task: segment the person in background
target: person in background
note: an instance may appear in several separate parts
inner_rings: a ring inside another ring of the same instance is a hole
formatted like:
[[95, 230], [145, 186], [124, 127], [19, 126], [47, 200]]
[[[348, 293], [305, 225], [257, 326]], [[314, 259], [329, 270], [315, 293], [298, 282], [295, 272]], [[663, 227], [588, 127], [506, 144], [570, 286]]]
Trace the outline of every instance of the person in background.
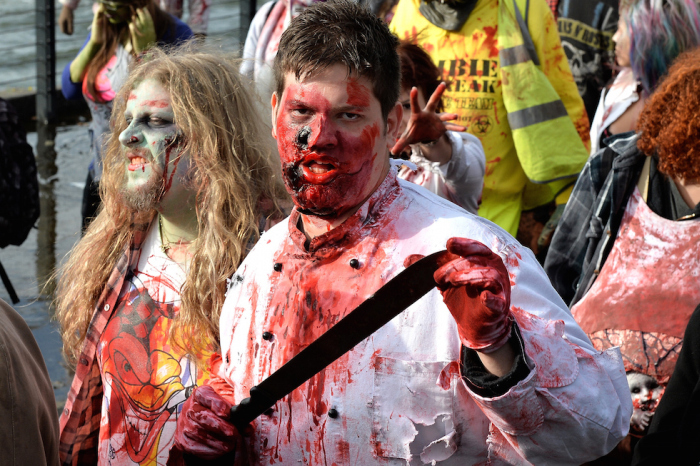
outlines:
[[639, 440], [634, 451], [633, 466], [655, 466], [664, 464], [685, 465], [696, 465], [700, 463], [700, 445], [697, 440], [700, 433], [700, 305], [693, 312], [684, 334], [683, 343], [676, 366], [670, 379], [663, 398], [657, 407], [647, 434]]
[[646, 101], [677, 56], [700, 45], [700, 8], [695, 0], [666, 0], [662, 2], [653, 0], [623, 0], [620, 5], [620, 17], [617, 30], [613, 38], [615, 45], [615, 57], [620, 70], [611, 86], [603, 92], [591, 125], [591, 154], [595, 153], [604, 146], [604, 139], [613, 135], [635, 130], [637, 121]]
[[[445, 112], [459, 114], [456, 123], [467, 127], [467, 131], [481, 140], [486, 156], [486, 169], [479, 215], [497, 224], [514, 236], [518, 233], [522, 211], [550, 205], [556, 197], [558, 205], [564, 205], [574, 182], [588, 155], [589, 124], [583, 103], [572, 77], [551, 11], [544, 0], [513, 1], [479, 0], [400, 0], [390, 25], [391, 30], [401, 38], [420, 45], [430, 56], [449, 85], [444, 96]], [[538, 236], [528, 225], [528, 236]]]
[[[189, 14], [188, 23], [195, 36], [202, 37], [207, 35], [210, 11], [209, 9], [211, 0], [188, 0], [188, 10]], [[58, 22], [61, 32], [67, 35], [72, 35], [74, 31], [74, 10], [80, 5], [80, 0], [59, 0], [62, 6]], [[182, 18], [183, 12], [183, 0], [159, 0], [159, 5], [162, 10], [180, 19]], [[93, 4], [93, 10], [98, 6], [99, 2]]]
[[109, 140], [101, 186], [104, 206], [62, 267], [57, 292], [57, 318], [61, 326], [65, 355], [75, 374], [61, 418], [60, 453], [62, 464], [165, 465], [172, 445], [175, 426], [183, 403], [195, 387], [206, 381], [217, 360], [219, 315], [228, 280], [270, 219], [280, 218], [278, 206], [286, 194], [271, 162], [272, 145], [234, 62], [223, 56], [187, 50], [167, 54], [156, 48], [135, 68], [114, 100], [113, 133]]
[[30, 329], [20, 315], [0, 298], [0, 419], [0, 454], [2, 464], [8, 466], [59, 466], [58, 443], [58, 425], [55, 395], [43, 357]]
[[273, 0], [264, 4], [256, 13], [252, 21], [246, 37], [242, 54], [243, 59], [240, 70], [243, 75], [254, 81], [259, 95], [265, 105], [264, 111], [269, 113], [270, 109], [267, 105], [274, 90], [273, 85], [272, 66], [277, 52], [281, 35], [289, 25], [292, 19], [298, 16], [302, 11], [320, 0]]
[[[700, 99], [700, 47], [679, 56], [671, 67], [667, 76], [647, 101], [639, 119], [639, 134], [627, 133], [614, 137], [610, 145], [592, 156], [584, 168], [561, 220], [545, 262], [545, 269], [554, 287], [570, 306], [572, 314], [599, 350], [619, 346], [636, 403], [630, 426], [630, 436], [621, 447], [625, 452], [627, 465], [634, 444], [646, 431], [652, 414], [675, 367], [687, 323], [700, 298], [697, 278], [700, 274], [700, 256], [696, 253], [700, 239], [700, 152], [696, 149], [700, 138]], [[643, 400], [637, 395], [644, 390], [649, 395]]]
[[614, 64], [614, 43], [613, 38], [618, 22], [618, 0], [550, 0], [550, 4], [555, 4], [559, 35], [575, 81], [585, 106], [587, 114], [591, 120], [600, 101], [600, 96], [607, 83], [612, 79]]
[[[424, 124], [438, 129], [432, 140], [407, 146], [409, 161], [416, 165], [416, 169], [405, 165], [399, 170], [398, 177], [420, 185], [434, 193], [458, 205], [471, 213], [476, 214], [479, 206], [485, 170], [485, 158], [481, 142], [473, 135], [464, 132], [464, 127], [441, 121], [436, 113], [434, 122]], [[439, 94], [446, 88], [441, 83], [441, 74], [427, 53], [419, 46], [403, 40], [398, 48], [401, 65], [401, 91], [398, 98], [403, 108], [403, 119], [398, 133], [403, 134], [407, 129], [412, 114], [425, 107], [433, 113], [442, 111], [443, 105]], [[429, 95], [432, 106], [426, 103]], [[448, 131], [448, 127], [459, 132]], [[416, 96], [412, 98], [412, 88]]]
[[102, 174], [103, 147], [106, 135], [110, 132], [109, 121], [111, 116], [113, 99], [128, 75], [130, 65], [150, 48], [156, 45], [176, 44], [192, 37], [192, 30], [178, 19], [160, 9], [154, 0], [126, 0], [100, 2], [94, 15], [91, 30], [84, 45], [74, 60], [64, 68], [62, 76], [62, 91], [66, 99], [79, 99], [83, 97], [88, 104], [92, 118], [90, 126], [93, 158], [90, 163], [82, 203], [82, 230], [86, 229], [91, 219], [95, 217], [100, 204], [99, 185]]

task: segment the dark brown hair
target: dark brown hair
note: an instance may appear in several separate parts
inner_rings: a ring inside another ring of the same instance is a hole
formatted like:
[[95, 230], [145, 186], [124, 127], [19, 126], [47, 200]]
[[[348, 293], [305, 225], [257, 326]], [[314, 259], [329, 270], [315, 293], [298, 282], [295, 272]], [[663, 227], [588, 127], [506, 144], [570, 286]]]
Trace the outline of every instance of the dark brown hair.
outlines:
[[[102, 46], [90, 62], [85, 76], [87, 91], [94, 100], [101, 102], [103, 101], [95, 89], [95, 81], [97, 76], [100, 71], [109, 61], [115, 53], [123, 34], [128, 34], [129, 28], [129, 23], [125, 22], [114, 24], [110, 23], [106, 17], [101, 18], [102, 42]], [[126, 0], [122, 3], [128, 4], [131, 7], [132, 15], [135, 14], [136, 9], [146, 7], [153, 20], [157, 39], [160, 40], [169, 31], [174, 34], [175, 23], [170, 15], [159, 8], [155, 0]]]
[[399, 98], [399, 60], [396, 50], [398, 38], [390, 32], [386, 24], [364, 7], [347, 0], [332, 0], [327, 2], [318, 3], [308, 8], [292, 21], [288, 29], [282, 34], [277, 55], [274, 64], [274, 72], [277, 96], [281, 98], [285, 85], [285, 75], [293, 72], [298, 80], [336, 64], [344, 64], [348, 69], [348, 74], [367, 78], [372, 82], [374, 95], [379, 100], [383, 116], [385, 120]]
[[[414, 86], [421, 90], [427, 102], [442, 80], [442, 74], [425, 50], [421, 47], [408, 41], [401, 40], [397, 50], [400, 58], [401, 68], [401, 86], [410, 90]], [[442, 98], [438, 104], [437, 111], [442, 112], [444, 108]]]
[[641, 133], [638, 143], [638, 148], [648, 155], [656, 154], [659, 158], [658, 170], [672, 177], [689, 180], [700, 179], [700, 120], [697, 116], [700, 112], [700, 47], [679, 56], [670, 67], [668, 75], [647, 102], [639, 118], [638, 128]]

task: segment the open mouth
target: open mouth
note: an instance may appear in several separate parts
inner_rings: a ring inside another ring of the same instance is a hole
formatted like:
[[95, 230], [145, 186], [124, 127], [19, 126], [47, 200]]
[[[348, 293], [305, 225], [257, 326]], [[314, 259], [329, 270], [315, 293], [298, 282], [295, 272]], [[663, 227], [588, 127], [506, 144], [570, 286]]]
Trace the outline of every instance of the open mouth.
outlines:
[[145, 171], [145, 168], [148, 163], [147, 159], [142, 156], [138, 155], [134, 153], [127, 154], [129, 161], [128, 171], [134, 171], [138, 170]]
[[323, 184], [332, 180], [338, 173], [337, 166], [326, 161], [311, 160], [311, 161], [303, 163], [301, 166], [303, 177], [306, 181], [315, 184]]

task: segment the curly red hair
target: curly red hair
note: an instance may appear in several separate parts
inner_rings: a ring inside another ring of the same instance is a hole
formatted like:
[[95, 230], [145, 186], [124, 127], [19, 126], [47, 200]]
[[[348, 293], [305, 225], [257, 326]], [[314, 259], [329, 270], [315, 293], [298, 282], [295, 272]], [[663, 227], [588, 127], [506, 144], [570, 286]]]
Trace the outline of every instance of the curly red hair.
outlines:
[[667, 76], [645, 105], [638, 122], [638, 129], [641, 133], [637, 147], [647, 155], [658, 154], [659, 161], [658, 170], [676, 179], [691, 180], [700, 179], [700, 107], [700, 47], [679, 56], [672, 65]]

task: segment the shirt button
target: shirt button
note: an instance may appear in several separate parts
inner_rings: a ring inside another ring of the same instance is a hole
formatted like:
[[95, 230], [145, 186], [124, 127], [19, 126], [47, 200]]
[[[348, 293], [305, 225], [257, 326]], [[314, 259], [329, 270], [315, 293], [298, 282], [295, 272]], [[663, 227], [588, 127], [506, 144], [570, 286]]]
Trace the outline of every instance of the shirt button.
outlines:
[[103, 307], [104, 311], [109, 311], [110, 307], [110, 305], [109, 304], [105, 304], [104, 309]]
[[274, 271], [279, 272], [283, 271], [282, 270], [282, 263], [278, 263], [280, 262], [276, 263], [273, 266]]
[[70, 414], [69, 413], [69, 409], [68, 408], [64, 408], [63, 414], [64, 413], [66, 415]]
[[333, 419], [336, 419], [339, 415], [338, 411], [334, 408], [331, 408], [328, 412], [328, 416]]
[[359, 260], [355, 258], [354, 258], [349, 261], [349, 265], [354, 269], [358, 269], [360, 266]]
[[273, 338], [273, 334], [270, 332], [266, 331], [262, 333], [262, 338], [267, 341], [271, 341]]
[[82, 358], [81, 357], [80, 362], [82, 365], [86, 365], [87, 367], [88, 363], [88, 362], [86, 358]]

